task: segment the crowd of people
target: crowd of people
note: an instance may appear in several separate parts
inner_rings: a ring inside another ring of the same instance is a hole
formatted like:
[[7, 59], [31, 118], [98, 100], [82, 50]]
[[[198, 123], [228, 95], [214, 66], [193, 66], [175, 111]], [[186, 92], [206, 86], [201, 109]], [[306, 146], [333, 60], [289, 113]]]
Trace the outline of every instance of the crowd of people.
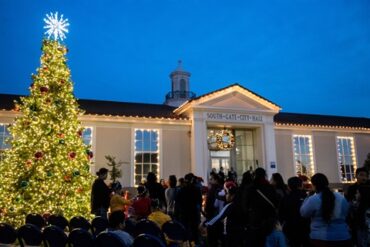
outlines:
[[[98, 177], [94, 183], [92, 190], [92, 211], [95, 215], [104, 217], [120, 214], [133, 221], [145, 218], [155, 222], [160, 228], [166, 221], [175, 220], [181, 223], [185, 227], [188, 238], [195, 246], [205, 246], [214, 247], [218, 246], [235, 247], [243, 246], [260, 247], [302, 247], [311, 246], [316, 247], [327, 246], [346, 247], [352, 246], [363, 247], [368, 246], [370, 203], [370, 191], [369, 172], [364, 168], [357, 168], [356, 173], [356, 182], [348, 187], [344, 194], [331, 190], [328, 179], [323, 173], [317, 173], [310, 178], [310, 189], [303, 185], [304, 181], [299, 176], [289, 178], [286, 185], [280, 173], [274, 173], [269, 180], [264, 169], [259, 168], [245, 172], [239, 184], [235, 171], [231, 169], [226, 175], [222, 168], [218, 172], [214, 169], [209, 175], [208, 184], [204, 184], [203, 180], [191, 173], [177, 180], [175, 175], [169, 176], [168, 181], [161, 180], [159, 183], [155, 174], [151, 172], [147, 175], [146, 182], [137, 187], [137, 194], [132, 198], [128, 198], [127, 193], [122, 193], [122, 188], [119, 183], [113, 183], [109, 188], [104, 181], [107, 176], [108, 169], [103, 168], [97, 173]], [[123, 224], [118, 230], [124, 230]], [[127, 242], [127, 234], [123, 234]]]

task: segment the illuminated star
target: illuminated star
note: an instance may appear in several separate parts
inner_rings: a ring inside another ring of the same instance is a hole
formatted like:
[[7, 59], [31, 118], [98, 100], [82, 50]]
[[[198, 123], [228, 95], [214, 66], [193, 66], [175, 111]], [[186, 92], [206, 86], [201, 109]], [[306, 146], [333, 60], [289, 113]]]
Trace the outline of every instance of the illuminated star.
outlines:
[[66, 37], [65, 33], [69, 33], [67, 27], [69, 26], [68, 19], [63, 19], [63, 15], [62, 14], [58, 20], [58, 12], [54, 13], [51, 13], [46, 15], [46, 18], [44, 18], [46, 25], [43, 27], [48, 30], [44, 33], [49, 36], [48, 37], [49, 39], [52, 35], [54, 39], [54, 40], [58, 40], [59, 37], [62, 40], [66, 38]]

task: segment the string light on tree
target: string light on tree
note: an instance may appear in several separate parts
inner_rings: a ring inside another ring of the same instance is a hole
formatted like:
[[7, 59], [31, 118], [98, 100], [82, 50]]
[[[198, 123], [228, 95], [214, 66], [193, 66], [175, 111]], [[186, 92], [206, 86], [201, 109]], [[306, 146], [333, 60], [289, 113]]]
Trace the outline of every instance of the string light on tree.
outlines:
[[4, 152], [4, 158], [0, 166], [0, 222], [5, 222], [17, 226], [24, 224], [26, 214], [35, 213], [43, 215], [52, 214], [62, 214], [68, 219], [79, 215], [90, 219], [90, 193], [93, 177], [89, 171], [92, 156], [91, 146], [84, 144], [82, 136], [83, 129], [78, 117], [84, 113], [79, 109], [77, 101], [73, 94], [73, 85], [66, 58], [67, 48], [58, 41], [65, 38], [66, 28], [69, 25], [62, 15], [58, 19], [58, 13], [47, 15], [46, 20], [49, 38], [43, 39], [42, 46], [41, 64], [36, 74], [32, 76], [32, 82], [29, 96], [21, 98], [20, 102], [16, 102], [17, 110], [21, 113], [9, 129], [11, 134], [11, 147]]

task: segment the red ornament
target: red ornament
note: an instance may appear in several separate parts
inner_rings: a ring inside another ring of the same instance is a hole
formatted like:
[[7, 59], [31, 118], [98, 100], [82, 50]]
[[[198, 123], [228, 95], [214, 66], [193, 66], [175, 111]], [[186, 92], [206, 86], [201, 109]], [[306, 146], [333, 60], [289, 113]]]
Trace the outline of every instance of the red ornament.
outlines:
[[39, 160], [40, 159], [43, 157], [43, 153], [41, 151], [37, 151], [39, 152], [36, 152], [34, 156], [35, 156], [35, 158]]
[[74, 159], [76, 157], [76, 153], [74, 152], [70, 152], [69, 154], [69, 158], [72, 159]]
[[87, 154], [89, 159], [92, 159], [93, 157], [93, 152], [91, 151], [89, 151], [88, 154]]
[[82, 130], [78, 130], [77, 132], [78, 136], [80, 136], [81, 137], [83, 133], [83, 131]]
[[71, 176], [67, 175], [66, 176], [65, 174], [64, 179], [66, 182], [70, 182], [71, 180]]
[[83, 187], [82, 189], [81, 187], [77, 189], [76, 192], [79, 193], [83, 192]]
[[65, 80], [61, 79], [60, 82], [60, 84], [64, 84], [65, 82]]
[[49, 89], [47, 88], [49, 87], [43, 86], [41, 87], [40, 88], [40, 92], [43, 93], [47, 93]]
[[63, 139], [64, 138], [64, 134], [63, 133], [59, 133], [58, 136], [59, 138]]

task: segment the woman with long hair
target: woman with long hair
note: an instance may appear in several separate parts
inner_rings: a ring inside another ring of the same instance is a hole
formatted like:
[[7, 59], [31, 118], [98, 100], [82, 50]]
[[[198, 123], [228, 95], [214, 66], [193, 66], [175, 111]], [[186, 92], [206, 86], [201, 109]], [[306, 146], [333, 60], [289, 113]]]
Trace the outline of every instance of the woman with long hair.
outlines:
[[331, 191], [329, 187], [329, 182], [327, 178], [324, 174], [318, 173], [311, 178], [311, 180], [315, 194], [306, 199], [301, 207], [300, 212], [303, 217], [311, 218], [311, 230], [310, 237], [312, 247], [323, 247], [321, 246], [330, 247], [334, 246], [337, 247], [348, 247], [352, 246], [351, 244], [349, 231], [346, 223], [346, 219], [348, 212], [348, 204], [345, 198], [341, 194]]
[[273, 173], [271, 178], [270, 181], [271, 184], [274, 188], [279, 197], [279, 200], [281, 200], [286, 196], [288, 192], [288, 188], [286, 184], [284, 182], [282, 175], [279, 173]]

